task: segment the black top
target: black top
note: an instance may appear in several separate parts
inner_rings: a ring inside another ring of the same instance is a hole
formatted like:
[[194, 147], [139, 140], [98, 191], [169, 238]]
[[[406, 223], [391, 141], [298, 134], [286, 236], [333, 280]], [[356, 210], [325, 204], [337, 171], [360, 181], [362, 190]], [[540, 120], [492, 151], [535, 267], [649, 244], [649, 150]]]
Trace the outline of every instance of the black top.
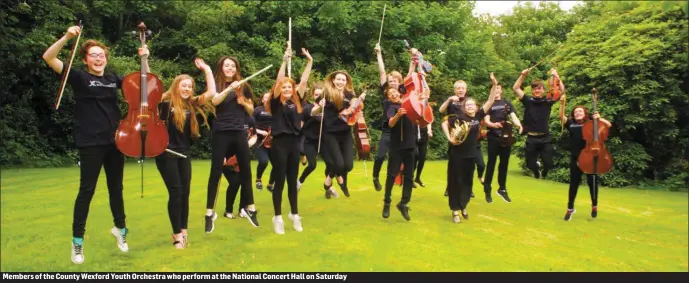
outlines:
[[304, 124], [302, 128], [302, 134], [308, 139], [313, 140], [317, 140], [319, 137], [321, 123], [322, 113], [315, 115], [310, 115], [314, 105], [313, 103], [307, 103], [303, 105], [302, 118]]
[[[162, 102], [158, 105], [159, 111], [160, 119], [166, 121], [169, 138], [169, 143], [167, 148], [177, 152], [184, 153], [188, 153], [192, 144], [191, 127], [190, 116], [191, 114], [189, 110], [184, 111], [186, 116], [183, 132], [179, 131], [174, 122], [174, 115], [175, 111], [174, 107], [170, 112], [170, 106], [169, 102]], [[200, 126], [203, 122], [203, 117], [197, 114], [196, 118]]]
[[524, 106], [524, 119], [523, 128], [526, 133], [530, 132], [549, 133], [549, 126], [548, 128], [550, 114], [554, 101], [544, 97], [538, 98], [528, 95], [524, 95], [521, 100], [521, 102]]
[[480, 122], [486, 115], [483, 109], [481, 107], [474, 117], [470, 117], [464, 113], [448, 118], [449, 125], [448, 125], [451, 130], [456, 120], [466, 121], [470, 125], [470, 129], [469, 133], [464, 142], [458, 145], [451, 144], [451, 151], [456, 152], [453, 156], [464, 158], [471, 158], [475, 157], [476, 149], [478, 142], [477, 138], [479, 133], [480, 127]]
[[[584, 122], [578, 123], [572, 119], [568, 119], [565, 125], [569, 133], [570, 145], [570, 151], [572, 157], [578, 157], [582, 149], [586, 148], [586, 141], [583, 137], [582, 131]], [[593, 120], [592, 115], [589, 115], [589, 120]]]
[[[406, 116], [408, 115], [403, 115], [391, 129], [390, 140], [390, 149], [395, 150], [415, 148], [417, 143], [417, 131], [418, 127]], [[397, 112], [400, 107], [401, 109], [401, 104], [390, 103], [386, 112], [388, 119], [394, 117]]]
[[[216, 118], [213, 124], [213, 132], [224, 131], [245, 131], [246, 120], [248, 116], [244, 107], [237, 103], [236, 94], [234, 90], [232, 90], [219, 105], [216, 106]], [[253, 97], [248, 85], [243, 85], [241, 88], [245, 98], [250, 99], [254, 98]], [[228, 87], [231, 83], [225, 83], [223, 90]]]
[[416, 126], [417, 132], [417, 139], [419, 143], [424, 143], [428, 142], [429, 138], [428, 133], [428, 128], [429, 126], [422, 128], [420, 126]]
[[447, 114], [450, 115], [459, 115], [459, 114], [464, 112], [464, 103], [466, 100], [466, 96], [459, 98], [459, 101], [454, 101], [449, 104], [447, 108]]
[[[92, 146], [113, 144], [115, 135], [121, 118], [121, 113], [118, 107], [118, 89], [121, 89], [122, 83], [122, 79], [119, 75], [111, 74], [101, 76], [97, 76], [81, 70], [70, 69], [67, 79], [67, 83], [71, 84], [74, 94], [76, 103], [73, 116], [75, 124], [74, 129], [75, 139], [77, 148]], [[65, 67], [68, 65], [64, 63], [62, 72], [65, 72]]]
[[[488, 113], [491, 122], [496, 123], [510, 120], [509, 115], [514, 112], [514, 108], [512, 104], [504, 99], [495, 100], [491, 108]], [[488, 134], [499, 137], [502, 133], [502, 128], [488, 128]]]
[[262, 130], [267, 131], [270, 126], [271, 128], [273, 117], [273, 115], [265, 110], [265, 107], [262, 105], [255, 108], [254, 109], [253, 116], [252, 118], [254, 119], [256, 128]]
[[298, 136], [301, 130], [301, 117], [297, 110], [297, 105], [290, 100], [287, 100], [284, 104], [280, 102], [280, 95], [276, 98], [271, 96], [271, 109], [273, 116], [271, 130], [271, 136], [276, 137], [284, 135], [291, 135]]
[[324, 109], [325, 113], [324, 114], [323, 131], [327, 133], [339, 133], [351, 131], [351, 126], [348, 125], [346, 121], [341, 118], [339, 112], [345, 109], [350, 107], [350, 101], [354, 98], [354, 94], [350, 92], [345, 92], [344, 107], [340, 110], [337, 109], [334, 103], [326, 100], [326, 103]]
[[[380, 85], [381, 96], [383, 99], [382, 103], [383, 109], [383, 114], [381, 118], [382, 122], [382, 125], [381, 130], [384, 132], [390, 132], [390, 128], [388, 123], [389, 121], [386, 112], [390, 103], [385, 94], [385, 90], [386, 91], [388, 87], [388, 83], [387, 80], [384, 84]], [[404, 95], [406, 92], [406, 90], [403, 84], [399, 84], [398, 89], [400, 93], [400, 95]]]

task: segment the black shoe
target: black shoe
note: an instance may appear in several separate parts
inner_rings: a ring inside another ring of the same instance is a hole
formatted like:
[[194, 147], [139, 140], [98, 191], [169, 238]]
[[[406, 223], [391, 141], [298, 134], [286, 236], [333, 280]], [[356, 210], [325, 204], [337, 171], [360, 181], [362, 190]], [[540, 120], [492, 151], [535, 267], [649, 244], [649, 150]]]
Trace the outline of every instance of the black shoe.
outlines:
[[268, 184], [267, 186], [267, 190], [272, 193], [273, 191], [274, 184]]
[[412, 188], [417, 188], [417, 186], [413, 181], [412, 184]]
[[257, 180], [255, 184], [256, 185], [256, 189], [258, 190], [262, 190], [263, 189], [262, 182], [259, 180]]
[[471, 194], [471, 198], [475, 198], [475, 195], [472, 190]]
[[242, 208], [242, 209], [247, 216], [247, 218], [251, 224], [255, 227], [259, 227], [259, 224], [257, 218], [258, 211], [250, 211], [252, 210]]
[[400, 211], [402, 215], [405, 220], [410, 221], [410, 217], [409, 212], [411, 210], [407, 205], [400, 203], [399, 202], [396, 206], [399, 211]]
[[329, 190], [332, 185], [330, 186], [328, 186], [324, 184], [325, 194], [326, 199], [330, 199], [332, 196], [332, 195], [330, 191], [331, 190]]
[[592, 208], [591, 215], [592, 218], [596, 218], [597, 216], [597, 206], [593, 206]]
[[462, 211], [462, 216], [463, 218], [468, 220], [469, 218], [468, 212], [467, 214], [465, 211]]
[[217, 218], [217, 215], [214, 211], [213, 214], [210, 216], [206, 215], [205, 218], [205, 231], [206, 233], [210, 233], [213, 232], [214, 228], [214, 222]]
[[511, 200], [508, 195], [506, 191], [507, 190], [499, 190], [498, 189], [497, 194], [503, 198], [503, 200], [509, 203], [511, 203]]
[[425, 185], [420, 179], [416, 179], [415, 182], [419, 184], [421, 187], [425, 187]]
[[492, 203], [493, 201], [492, 197], [490, 193], [491, 192], [485, 192], [485, 198], [487, 203]]
[[446, 188], [444, 195], [446, 198], [448, 195], [448, 191]]
[[347, 186], [343, 184], [340, 184], [340, 187], [343, 193], [346, 197], [350, 197], [350, 196]]
[[390, 204], [384, 204], [384, 206], [382, 216], [384, 218], [389, 218], [390, 214]]
[[376, 191], [381, 191], [382, 189], [382, 187], [380, 183], [378, 178], [373, 178], [373, 180], [374, 186]]
[[570, 221], [572, 217], [572, 216], [576, 211], [575, 209], [569, 210], [571, 209], [568, 209], [564, 218], [565, 221]]

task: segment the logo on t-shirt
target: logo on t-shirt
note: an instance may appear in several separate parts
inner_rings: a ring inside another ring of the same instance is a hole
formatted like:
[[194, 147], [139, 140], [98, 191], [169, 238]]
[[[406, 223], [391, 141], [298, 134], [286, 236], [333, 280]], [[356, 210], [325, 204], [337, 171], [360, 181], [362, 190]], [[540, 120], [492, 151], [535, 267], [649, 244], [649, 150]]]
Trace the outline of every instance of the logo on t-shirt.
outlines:
[[89, 87], [100, 87], [113, 88], [117, 88], [116, 83], [113, 83], [115, 82], [106, 85], [99, 81], [90, 81]]

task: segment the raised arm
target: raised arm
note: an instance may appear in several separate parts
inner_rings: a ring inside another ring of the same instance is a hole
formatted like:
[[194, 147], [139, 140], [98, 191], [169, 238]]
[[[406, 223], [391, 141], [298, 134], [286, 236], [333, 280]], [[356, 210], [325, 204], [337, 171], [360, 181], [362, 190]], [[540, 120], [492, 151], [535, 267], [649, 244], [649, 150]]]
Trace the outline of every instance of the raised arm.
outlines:
[[199, 96], [199, 104], [203, 104], [211, 99], [215, 96], [216, 92], [216, 86], [211, 67], [205, 63], [203, 59], [199, 58], [195, 58], [194, 62], [197, 68], [203, 71], [205, 75], [206, 85], [206, 90], [203, 94]]
[[68, 29], [64, 36], [63, 36], [50, 46], [45, 52], [42, 57], [43, 59], [56, 73], [61, 74], [63, 67], [63, 62], [57, 58], [57, 55], [67, 42], [76, 36], [81, 32], [81, 28], [78, 26], [73, 26], [68, 28]]
[[305, 94], [308, 81], [312, 67], [313, 61], [313, 59], [310, 54], [308, 50], [302, 47], [302, 51], [303, 55], [307, 58], [307, 63], [305, 68], [300, 79], [299, 85], [297, 87], [297, 94], [300, 95], [300, 99], [302, 99]]
[[567, 95], [563, 94], [560, 99], [559, 118], [560, 116], [561, 124], [563, 125], [566, 123], [568, 118], [567, 117], [565, 113], [566, 103], [566, 96]]
[[285, 73], [286, 67], [288, 60], [292, 55], [291, 48], [288, 47], [285, 51], [284, 55], [283, 56], [283, 61], [281, 65], [280, 69], [278, 73], [276, 81], [280, 81], [281, 79], [285, 77]]
[[377, 43], [374, 49], [376, 53], [378, 65], [380, 76], [380, 86], [384, 85], [387, 81], [387, 77], [381, 51], [381, 48], [379, 43]]
[[524, 94], [523, 90], [521, 88], [523, 82], [526, 78], [530, 70], [531, 69], [526, 69], [522, 71], [519, 78], [518, 79], [515, 83], [513, 87], [514, 92], [518, 95], [520, 101], [523, 98]]
[[491, 88], [490, 94], [488, 100], [484, 103], [482, 107], [484, 111], [484, 113], [488, 113], [494, 102], [497, 91], [497, 87], [498, 83], [497, 80], [492, 72], [491, 71], [490, 76], [491, 80], [493, 84]]

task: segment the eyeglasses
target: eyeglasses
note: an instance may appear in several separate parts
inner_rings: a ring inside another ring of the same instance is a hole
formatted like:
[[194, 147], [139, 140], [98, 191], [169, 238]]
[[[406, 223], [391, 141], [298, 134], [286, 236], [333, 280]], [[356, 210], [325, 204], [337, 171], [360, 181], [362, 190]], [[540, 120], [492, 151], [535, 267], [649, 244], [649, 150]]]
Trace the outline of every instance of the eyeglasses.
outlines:
[[87, 55], [92, 58], [104, 59], [106, 58], [105, 54], [101, 53], [91, 53]]

